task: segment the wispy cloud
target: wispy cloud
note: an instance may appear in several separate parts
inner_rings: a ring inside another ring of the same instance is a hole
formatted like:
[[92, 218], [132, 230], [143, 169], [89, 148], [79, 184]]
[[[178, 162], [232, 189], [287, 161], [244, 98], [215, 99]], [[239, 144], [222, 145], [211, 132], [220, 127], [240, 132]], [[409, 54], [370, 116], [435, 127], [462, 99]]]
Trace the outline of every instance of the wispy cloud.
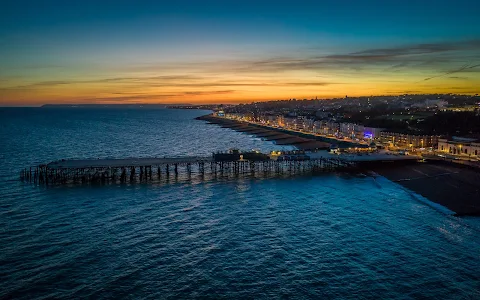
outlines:
[[101, 84], [112, 85], [120, 87], [124, 86], [142, 88], [158, 88], [162, 87], [175, 88], [193, 88], [198, 87], [205, 88], [228, 87], [270, 87], [293, 86], [326, 86], [336, 83], [324, 81], [296, 81], [292, 82], [284, 80], [278, 80], [272, 79], [262, 82], [251, 80], [248, 81], [242, 80], [235, 81], [231, 80], [218, 80], [211, 77], [206, 77], [184, 75], [178, 76], [126, 77], [103, 78], [95, 80], [45, 81], [19, 85], [15, 85], [3, 88], [5, 90], [22, 90], [44, 88], [53, 88], [66, 85], [82, 85]]
[[[126, 94], [123, 96], [114, 96], [92, 97], [80, 99], [76, 99], [79, 101], [110, 102], [130, 102], [134, 103], [143, 101], [160, 100], [166, 100], [179, 97], [182, 98], [188, 96], [212, 96], [229, 94], [237, 92], [234, 90], [215, 90], [211, 91], [194, 91], [175, 93], [169, 93], [147, 94], [136, 94], [134, 93], [130, 94]], [[117, 94], [122, 94], [121, 92]]]
[[47, 87], [51, 87], [55, 86], [71, 84], [73, 82], [69, 81], [43, 81], [39, 82], [35, 82], [30, 84], [16, 86], [10, 87], [13, 89], [25, 89], [32, 88]]
[[469, 65], [467, 64], [457, 69], [451, 70], [445, 73], [434, 76], [428, 77], [424, 79], [423, 80], [423, 81], [427, 81], [432, 79], [442, 77], [456, 73], [458, 73], [462, 72], [466, 70], [473, 69], [479, 67], [480, 67], [480, 64], [473, 65]]
[[357, 56], [385, 57], [395, 57], [409, 55], [418, 55], [436, 53], [451, 51], [468, 50], [476, 50], [480, 48], [480, 40], [468, 40], [464, 41], [455, 41], [434, 43], [430, 43], [416, 44], [396, 47], [388, 48], [382, 48], [365, 50], [356, 52], [351, 54]]
[[[38, 82], [8, 87], [14, 89], [22, 89], [48, 87], [71, 84], [118, 84], [149, 87], [176, 87], [180, 88], [201, 87], [225, 87], [260, 86], [265, 87], [288, 86], [324, 86], [334, 84], [328, 80], [320, 81], [307, 81], [277, 80], [271, 77], [264, 80], [255, 79], [247, 81], [243, 80], [231, 81], [218, 78], [228, 74], [241, 74], [257, 76], [261, 74], [286, 73], [297, 71], [313, 71], [330, 74], [336, 74], [344, 76], [355, 75], [383, 75], [398, 72], [410, 73], [414, 71], [421, 71], [440, 74], [427, 77], [423, 80], [446, 76], [455, 73], [472, 71], [479, 65], [465, 65], [465, 61], [475, 61], [480, 60], [480, 39], [478, 40], [456, 41], [407, 45], [388, 48], [374, 48], [344, 53], [295, 57], [295, 55], [255, 60], [235, 60], [204, 62], [191, 62], [173, 63], [169, 65], [145, 64], [139, 65], [137, 71], [154, 72], [165, 72], [185, 70], [185, 74], [171, 75], [110, 77], [90, 80], [57, 80]], [[462, 67], [454, 67], [460, 63]]]
[[178, 94], [177, 96], [193, 95], [197, 96], [202, 95], [211, 95], [228, 94], [233, 93], [236, 91], [234, 90], [221, 90], [217, 91], [191, 91]]
[[35, 97], [65, 96], [74, 99], [86, 97], [92, 101], [150, 101], [187, 98], [204, 99], [209, 97], [213, 99], [241, 97], [266, 97], [285, 93], [285, 97], [294, 97], [298, 95], [342, 94], [355, 92], [382, 93], [414, 91], [419, 92], [431, 90], [436, 78], [445, 77], [445, 81], [450, 80], [455, 83], [452, 87], [464, 84], [459, 81], [468, 73], [468, 82], [462, 90], [473, 90], [480, 80], [480, 39], [463, 41], [452, 41], [360, 49], [353, 49], [327, 54], [300, 51], [280, 56], [204, 61], [205, 60], [161, 63], [118, 64], [118, 69], [105, 68], [104, 73], [97, 73], [98, 69], [90, 69], [91, 73], [68, 73], [70, 77], [61, 77], [62, 72], [42, 75], [42, 80], [26, 77], [0, 77], [0, 96], [25, 99], [30, 96]]
[[301, 70], [320, 71], [339, 73], [344, 73], [346, 69], [356, 73], [360, 72], [367, 73], [373, 70], [377, 73], [385, 73], [390, 72], [394, 69], [409, 72], [413, 70], [422, 70], [439, 71], [460, 62], [480, 60], [480, 40], [469, 40], [467, 41], [457, 41], [399, 46], [390, 48], [375, 48], [351, 52], [317, 56], [315, 55], [300, 57], [291, 56], [275, 57], [259, 60], [225, 62], [212, 67], [213, 72], [220, 72], [228, 68], [235, 72], [267, 72], [285, 72]]

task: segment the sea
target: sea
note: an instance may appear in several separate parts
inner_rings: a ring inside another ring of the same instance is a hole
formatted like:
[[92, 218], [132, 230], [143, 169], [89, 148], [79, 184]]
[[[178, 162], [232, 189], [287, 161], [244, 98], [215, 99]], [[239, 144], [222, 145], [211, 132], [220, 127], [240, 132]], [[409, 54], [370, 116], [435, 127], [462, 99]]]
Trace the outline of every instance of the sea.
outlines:
[[451, 216], [427, 204], [422, 197], [385, 178], [343, 173], [336, 173], [288, 178], [240, 178], [236, 180], [213, 180], [158, 184], [140, 183], [43, 187], [19, 181], [19, 172], [23, 168], [60, 159], [184, 156], [210, 156], [213, 152], [233, 149], [266, 151], [288, 149], [262, 139], [193, 119], [209, 111], [142, 108], [0, 108], [0, 299], [351, 299], [480, 299], [480, 218]]

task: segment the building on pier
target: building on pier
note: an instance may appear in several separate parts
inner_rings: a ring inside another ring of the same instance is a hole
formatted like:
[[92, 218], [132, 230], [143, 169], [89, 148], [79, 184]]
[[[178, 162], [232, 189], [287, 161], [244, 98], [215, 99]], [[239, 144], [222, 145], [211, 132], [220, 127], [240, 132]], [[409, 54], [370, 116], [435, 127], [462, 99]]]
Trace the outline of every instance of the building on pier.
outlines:
[[213, 153], [213, 160], [217, 162], [222, 161], [231, 161], [229, 162], [245, 160], [248, 161], [266, 161], [270, 160], [270, 157], [266, 154], [261, 153], [257, 151], [245, 152], [241, 152], [237, 149], [231, 149], [233, 150], [229, 150], [229, 152], [225, 153]]

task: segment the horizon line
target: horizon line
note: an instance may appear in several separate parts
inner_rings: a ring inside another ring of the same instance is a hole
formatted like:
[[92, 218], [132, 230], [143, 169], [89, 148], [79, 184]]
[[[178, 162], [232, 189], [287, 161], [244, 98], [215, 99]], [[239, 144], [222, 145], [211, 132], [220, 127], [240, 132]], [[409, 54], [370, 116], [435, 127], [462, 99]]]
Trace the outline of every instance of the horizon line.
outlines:
[[324, 101], [345, 99], [350, 98], [381, 97], [417, 96], [424, 95], [426, 96], [431, 95], [447, 95], [479, 97], [479, 93], [468, 93], [464, 94], [448, 93], [420, 93], [416, 94], [403, 93], [399, 94], [371, 95], [354, 96], [348, 97], [348, 95], [345, 97], [312, 98], [306, 98], [272, 99], [265, 100], [235, 101], [219, 102], [193, 103], [139, 103], [99, 103], [92, 102], [90, 103], [54, 103], [30, 104], [21, 105], [15, 104], [10, 105], [8, 104], [0, 104], [0, 107], [33, 107], [56, 106], [107, 106], [148, 105], [177, 106], [191, 106], [214, 105], [223, 105], [227, 104], [232, 105], [237, 105], [254, 103], [259, 102], [291, 101], [295, 100], [298, 101], [312, 101], [319, 100]]

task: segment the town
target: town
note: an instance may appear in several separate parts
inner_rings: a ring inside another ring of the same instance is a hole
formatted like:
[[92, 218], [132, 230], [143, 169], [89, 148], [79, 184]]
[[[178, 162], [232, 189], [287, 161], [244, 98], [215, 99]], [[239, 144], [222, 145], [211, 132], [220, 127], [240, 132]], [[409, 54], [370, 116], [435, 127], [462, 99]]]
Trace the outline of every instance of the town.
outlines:
[[448, 159], [457, 159], [476, 162], [480, 157], [480, 97], [476, 95], [433, 94], [435, 95], [416, 95], [352, 97], [325, 100], [313, 99], [274, 101], [235, 105], [191, 106], [187, 108], [213, 109], [216, 116], [263, 126], [323, 137], [337, 142], [345, 141], [360, 145], [375, 145], [375, 149], [385, 149], [406, 154], [436, 155]]

